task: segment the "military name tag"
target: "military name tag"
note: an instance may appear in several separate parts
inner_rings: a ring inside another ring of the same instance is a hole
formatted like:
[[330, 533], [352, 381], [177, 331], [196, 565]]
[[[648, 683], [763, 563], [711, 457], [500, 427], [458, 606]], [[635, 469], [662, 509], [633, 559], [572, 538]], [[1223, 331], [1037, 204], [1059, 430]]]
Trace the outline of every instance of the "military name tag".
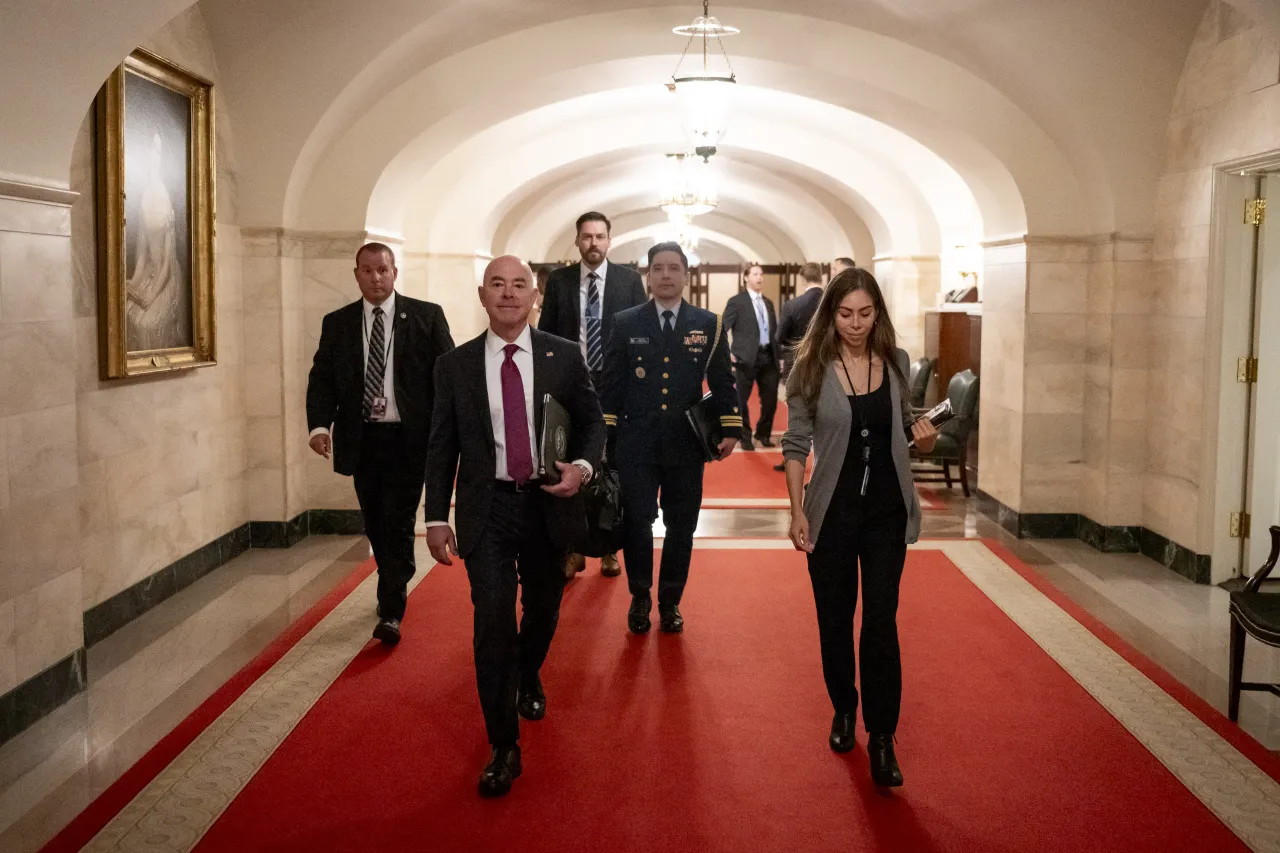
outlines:
[[628, 342], [633, 345], [646, 345], [650, 343], [650, 339], [647, 337], [631, 337]]
[[637, 367], [635, 371], [636, 377], [642, 379], [645, 377], [646, 373], [643, 367]]

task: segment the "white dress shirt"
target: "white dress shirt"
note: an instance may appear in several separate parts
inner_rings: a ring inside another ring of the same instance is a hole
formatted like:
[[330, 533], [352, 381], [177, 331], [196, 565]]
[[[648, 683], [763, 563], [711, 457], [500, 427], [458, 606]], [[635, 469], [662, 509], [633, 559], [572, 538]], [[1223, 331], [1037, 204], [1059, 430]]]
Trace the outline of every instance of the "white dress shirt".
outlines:
[[[396, 320], [395, 309], [396, 294], [394, 289], [382, 304], [384, 331], [385, 363], [382, 394], [387, 398], [386, 412], [380, 423], [399, 423], [401, 419], [399, 414], [394, 391], [394, 350], [393, 331]], [[363, 395], [363, 379], [367, 371], [370, 340], [372, 334], [374, 319], [373, 310], [376, 306], [367, 299], [362, 299], [363, 314], [362, 319], [363, 364], [361, 389]], [[309, 438], [319, 434], [329, 434], [330, 430], [326, 425], [311, 430]]]
[[749, 293], [760, 330], [760, 346], [764, 348], [769, 346], [771, 340], [768, 322], [768, 312], [762, 293], [748, 288], [747, 292]]
[[[485, 341], [485, 377], [495, 449], [495, 477], [500, 480], [511, 480], [507, 467], [506, 438], [501, 369], [506, 357], [504, 350], [508, 343], [489, 329]], [[525, 401], [526, 419], [530, 445], [530, 456], [536, 473], [538, 458], [534, 421], [533, 383], [534, 371], [530, 329], [527, 325], [513, 343], [519, 348], [512, 358], [521, 376]]]
[[678, 317], [680, 308], [683, 303], [683, 298], [679, 299], [672, 305], [665, 307], [655, 298], [654, 302], [658, 315], [660, 329], [665, 330], [665, 319], [663, 316], [664, 311], [670, 310], [674, 313], [671, 319], [673, 329], [678, 323]]
[[593, 272], [599, 277], [595, 283], [599, 294], [600, 317], [603, 322], [604, 290], [608, 262], [606, 258], [595, 271], [589, 270], [585, 263], [580, 264], [580, 314], [579, 318], [580, 340], [580, 347], [584, 360], [587, 358], [588, 345], [587, 338], [587, 317], [589, 276]]

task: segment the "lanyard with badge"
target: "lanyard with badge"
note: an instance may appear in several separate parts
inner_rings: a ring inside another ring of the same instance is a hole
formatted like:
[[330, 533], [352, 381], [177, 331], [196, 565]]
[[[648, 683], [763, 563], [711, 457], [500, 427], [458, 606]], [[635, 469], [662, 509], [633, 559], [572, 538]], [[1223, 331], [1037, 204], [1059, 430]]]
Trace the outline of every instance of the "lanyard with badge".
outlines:
[[[370, 420], [381, 421], [387, 416], [388, 398], [384, 393], [374, 397], [371, 403], [369, 416]], [[384, 372], [389, 362], [394, 342], [395, 316], [392, 312], [390, 327], [385, 337], [383, 358]], [[369, 317], [368, 313], [362, 313], [362, 330], [366, 354], [366, 371], [368, 362], [368, 352], [371, 346], [370, 335]]]
[[[871, 450], [869, 442], [869, 431], [860, 397], [852, 380], [842, 351], [839, 358], [854, 399], [854, 409], [856, 410], [861, 427], [860, 434], [863, 444], [861, 454], [864, 467], [860, 491], [860, 496], [865, 497], [868, 485], [870, 472], [869, 463]], [[872, 376], [872, 360], [871, 355], [868, 351], [868, 374], [867, 395], [870, 395]]]

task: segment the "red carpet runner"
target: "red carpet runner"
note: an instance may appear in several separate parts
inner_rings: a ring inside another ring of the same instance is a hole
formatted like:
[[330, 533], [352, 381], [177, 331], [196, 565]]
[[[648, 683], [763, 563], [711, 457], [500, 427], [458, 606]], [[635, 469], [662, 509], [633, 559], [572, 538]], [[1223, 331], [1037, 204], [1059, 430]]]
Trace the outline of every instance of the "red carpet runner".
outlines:
[[633, 637], [625, 632], [626, 584], [590, 574], [568, 588], [558, 637], [544, 672], [550, 712], [544, 722], [523, 725], [525, 773], [506, 800], [484, 802], [475, 795], [475, 777], [488, 754], [474, 684], [470, 643], [471, 610], [464, 571], [437, 566], [413, 595], [404, 642], [391, 654], [371, 644], [333, 685], [204, 838], [198, 851], [520, 850], [805, 851], [1230, 851], [1245, 847], [1117, 722], [937, 551], [912, 552], [903, 584], [901, 622], [906, 685], [898, 748], [908, 785], [896, 796], [881, 796], [868, 783], [863, 733], [853, 755], [836, 757], [825, 744], [831, 713], [822, 685], [812, 599], [802, 556], [790, 551], [698, 551], [683, 609], [689, 624], [683, 637]]

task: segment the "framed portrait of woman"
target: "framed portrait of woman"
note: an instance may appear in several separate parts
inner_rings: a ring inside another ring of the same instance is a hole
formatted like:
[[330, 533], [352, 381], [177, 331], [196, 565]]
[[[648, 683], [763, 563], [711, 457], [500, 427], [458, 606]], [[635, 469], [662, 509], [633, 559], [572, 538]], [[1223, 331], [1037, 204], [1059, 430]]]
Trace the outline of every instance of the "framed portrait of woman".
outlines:
[[209, 82], [141, 48], [130, 55], [106, 82], [96, 101], [97, 218], [99, 266], [100, 374], [108, 379], [216, 364], [216, 334], [214, 311], [215, 176], [212, 86]]

